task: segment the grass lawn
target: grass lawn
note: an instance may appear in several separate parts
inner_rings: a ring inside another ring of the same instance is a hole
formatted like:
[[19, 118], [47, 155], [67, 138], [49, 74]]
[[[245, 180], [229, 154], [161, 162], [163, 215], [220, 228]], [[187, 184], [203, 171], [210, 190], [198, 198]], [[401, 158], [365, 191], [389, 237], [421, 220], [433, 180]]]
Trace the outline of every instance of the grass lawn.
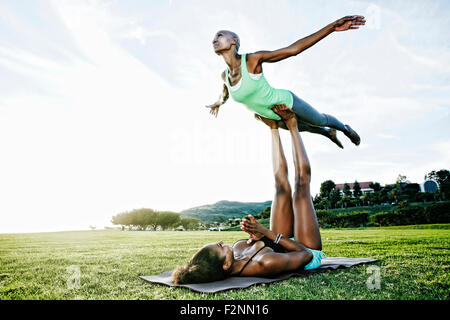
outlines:
[[[229, 244], [246, 237], [245, 233], [240, 231], [230, 232], [149, 232], [108, 230], [23, 234], [0, 234], [0, 299], [237, 299], [422, 299], [449, 300], [450, 225], [439, 225], [354, 229], [322, 229], [323, 248], [328, 256], [367, 257], [379, 259], [378, 263], [364, 265], [296, 278], [268, 285], [255, 286], [247, 289], [226, 291], [215, 294], [199, 294], [183, 288], [175, 288], [152, 284], [139, 279], [138, 275], [154, 275], [172, 269], [176, 265], [185, 263], [197, 249], [206, 243], [222, 240]], [[367, 268], [373, 265], [380, 266], [381, 289], [368, 289], [366, 283], [371, 274], [367, 273]], [[76, 266], [80, 271], [80, 287], [69, 289], [66, 283], [73, 273], [68, 266]]]

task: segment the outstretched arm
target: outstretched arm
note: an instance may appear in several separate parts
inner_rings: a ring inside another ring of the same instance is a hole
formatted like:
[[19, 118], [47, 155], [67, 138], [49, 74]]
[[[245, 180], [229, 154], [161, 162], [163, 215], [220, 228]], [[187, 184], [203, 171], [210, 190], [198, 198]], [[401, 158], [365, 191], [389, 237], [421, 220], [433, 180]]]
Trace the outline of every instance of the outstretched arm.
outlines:
[[219, 97], [218, 101], [211, 105], [205, 106], [208, 108], [210, 108], [210, 113], [216, 117], [217, 117], [218, 111], [219, 111], [219, 107], [225, 103], [228, 99], [229, 97], [229, 93], [226, 85], [224, 83], [222, 93]]
[[265, 62], [277, 62], [286, 58], [297, 55], [315, 44], [319, 41], [335, 31], [343, 31], [347, 30], [358, 29], [360, 25], [364, 25], [365, 21], [363, 16], [353, 15], [355, 16], [347, 16], [333, 22], [316, 32], [295, 42], [289, 46], [284, 48], [273, 51], [259, 51], [252, 54], [253, 58], [257, 60], [259, 64]]

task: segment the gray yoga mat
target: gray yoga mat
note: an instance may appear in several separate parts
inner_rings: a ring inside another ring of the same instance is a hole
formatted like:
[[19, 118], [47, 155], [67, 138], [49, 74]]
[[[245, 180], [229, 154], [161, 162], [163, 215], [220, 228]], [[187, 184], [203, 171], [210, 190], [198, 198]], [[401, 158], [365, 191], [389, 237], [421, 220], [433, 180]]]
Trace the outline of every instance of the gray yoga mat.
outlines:
[[322, 259], [320, 267], [319, 268], [311, 270], [286, 273], [273, 278], [253, 277], [230, 277], [224, 280], [207, 283], [175, 285], [172, 281], [171, 276], [173, 271], [169, 271], [153, 276], [140, 276], [141, 279], [154, 283], [177, 287], [185, 287], [197, 292], [206, 293], [212, 293], [232, 289], [246, 288], [253, 285], [266, 283], [270, 283], [288, 279], [292, 277], [302, 276], [313, 273], [326, 271], [329, 269], [348, 268], [357, 265], [375, 262], [379, 260], [375, 259], [365, 258], [330, 257]]

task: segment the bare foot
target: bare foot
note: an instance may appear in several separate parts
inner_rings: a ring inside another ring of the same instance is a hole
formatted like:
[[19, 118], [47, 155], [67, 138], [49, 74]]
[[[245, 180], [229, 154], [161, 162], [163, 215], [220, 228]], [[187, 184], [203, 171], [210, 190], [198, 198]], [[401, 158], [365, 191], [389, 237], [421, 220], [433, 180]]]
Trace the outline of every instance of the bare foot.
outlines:
[[347, 130], [343, 132], [357, 147], [360, 143], [360, 138], [358, 134], [348, 125], [345, 125], [345, 126]]
[[342, 149], [344, 149], [344, 148], [341, 142], [338, 140], [337, 135], [337, 131], [334, 129], [330, 129], [328, 138], [332, 141]]
[[284, 104], [279, 104], [281, 105], [275, 105], [269, 108], [273, 111], [279, 115], [284, 121], [288, 127], [297, 127], [297, 123], [296, 114], [288, 107]]
[[256, 119], [264, 123], [272, 129], [278, 129], [277, 121], [275, 120], [266, 118], [259, 115], [255, 113], [254, 115]]

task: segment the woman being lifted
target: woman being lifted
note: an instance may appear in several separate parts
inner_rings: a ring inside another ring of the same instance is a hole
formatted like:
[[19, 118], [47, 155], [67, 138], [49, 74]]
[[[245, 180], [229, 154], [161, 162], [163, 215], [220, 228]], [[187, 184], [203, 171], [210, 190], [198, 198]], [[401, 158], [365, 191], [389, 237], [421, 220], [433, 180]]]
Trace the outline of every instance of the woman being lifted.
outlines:
[[277, 89], [270, 86], [263, 74], [262, 63], [274, 63], [299, 54], [333, 32], [357, 29], [366, 23], [363, 16], [353, 15], [355, 16], [347, 16], [329, 24], [320, 30], [286, 47], [273, 51], [261, 51], [239, 54], [240, 39], [238, 35], [232, 31], [222, 30], [217, 32], [212, 42], [215, 53], [222, 56], [227, 66], [226, 70], [222, 73], [223, 91], [217, 102], [205, 107], [210, 108], [210, 113], [217, 117], [220, 106], [226, 102], [230, 94], [234, 100], [243, 104], [259, 115], [270, 119], [277, 120], [280, 128], [287, 129], [279, 116], [270, 109], [271, 106], [283, 104], [289, 107], [296, 115], [298, 119], [298, 130], [321, 134], [329, 138], [341, 148], [343, 148], [342, 143], [337, 139], [336, 130], [343, 132], [355, 145], [360, 145], [360, 137], [349, 125], [345, 125], [332, 115], [320, 113], [310, 105], [292, 92], [284, 89]]

